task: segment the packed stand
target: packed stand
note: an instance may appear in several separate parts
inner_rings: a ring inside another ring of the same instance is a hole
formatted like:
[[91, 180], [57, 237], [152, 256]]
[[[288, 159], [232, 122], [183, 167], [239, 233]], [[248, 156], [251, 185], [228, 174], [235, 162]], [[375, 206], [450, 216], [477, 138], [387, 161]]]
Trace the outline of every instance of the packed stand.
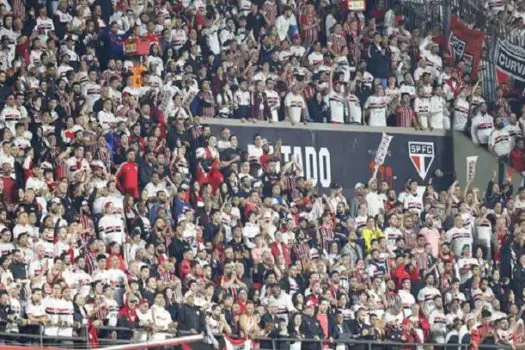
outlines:
[[[455, 184], [444, 193], [409, 179], [401, 194], [374, 179], [355, 185], [355, 197], [346, 199], [336, 183], [327, 195], [320, 195], [295, 161], [281, 162], [279, 141], [255, 135], [250, 153], [240, 149], [236, 137], [226, 128], [214, 136], [203, 118], [220, 117], [250, 121], [328, 122], [438, 129], [451, 127], [465, 131], [473, 103], [485, 114], [478, 87], [463, 70], [465, 66], [442, 60], [446, 44], [437, 26], [428, 35], [409, 30], [398, 3], [390, 9], [380, 0], [364, 12], [348, 12], [348, 4], [261, 1], [217, 2], [145, 2], [138, 0], [115, 2], [82, 0], [49, 2], [49, 9], [34, 1], [1, 2], [0, 55], [1, 150], [0, 263], [0, 332], [42, 334], [59, 340], [76, 335], [91, 339], [156, 340], [183, 334], [206, 334], [206, 343], [218, 347], [223, 335], [246, 338], [293, 338], [290, 349], [317, 347], [301, 339], [490, 343], [522, 345], [525, 334], [521, 318], [524, 302], [525, 260], [523, 254], [525, 190], [514, 199], [510, 186], [491, 183], [484, 195], [476, 188], [461, 189]], [[145, 41], [146, 55], [129, 54]], [[271, 347], [265, 339], [258, 346]]]

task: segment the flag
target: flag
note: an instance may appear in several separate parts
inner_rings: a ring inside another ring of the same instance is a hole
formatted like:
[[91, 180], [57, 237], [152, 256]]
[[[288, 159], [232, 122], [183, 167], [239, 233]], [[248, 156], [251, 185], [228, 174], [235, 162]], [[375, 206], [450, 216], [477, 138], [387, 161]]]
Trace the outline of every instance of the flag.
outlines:
[[467, 183], [472, 183], [475, 177], [477, 164], [478, 156], [468, 156], [470, 157], [466, 157], [467, 171], [467, 176], [466, 174], [467, 179]]
[[124, 40], [124, 50], [126, 55], [133, 55], [144, 56], [149, 54], [150, 49], [151, 45], [155, 44], [159, 44], [158, 37], [149, 35], [144, 37], [134, 38]]
[[248, 339], [237, 339], [231, 338], [227, 336], [224, 336], [225, 346], [222, 350], [251, 350], [252, 348], [252, 341]]
[[384, 133], [383, 132], [381, 141], [376, 152], [375, 159], [375, 164], [376, 166], [380, 166], [384, 164], [385, 159], [388, 152], [389, 146], [393, 137]]
[[348, 10], [351, 11], [365, 11], [366, 9], [366, 0], [348, 0]]
[[510, 41], [498, 39], [496, 43], [495, 55], [496, 59], [496, 72], [499, 85], [501, 84], [509, 82], [510, 78], [516, 80], [525, 81], [525, 49], [521, 47], [511, 44]]
[[88, 340], [90, 348], [96, 349], [97, 347], [98, 349], [98, 335], [97, 330], [93, 323], [93, 320], [89, 319], [88, 320], [88, 330], [87, 328], [88, 334]]
[[450, 25], [450, 34], [448, 42], [448, 49], [451, 56], [455, 62], [464, 61], [466, 68], [466, 73], [470, 73], [475, 80], [477, 77], [479, 63], [481, 58], [481, 54], [485, 37], [485, 33], [468, 28], [455, 16], [451, 16]]

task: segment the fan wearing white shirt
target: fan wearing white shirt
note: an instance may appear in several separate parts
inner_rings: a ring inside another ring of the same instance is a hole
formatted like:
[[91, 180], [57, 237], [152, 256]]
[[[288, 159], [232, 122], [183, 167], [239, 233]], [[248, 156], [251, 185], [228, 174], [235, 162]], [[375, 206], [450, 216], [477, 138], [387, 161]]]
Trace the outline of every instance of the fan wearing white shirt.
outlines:
[[160, 176], [158, 172], [154, 172], [151, 178], [151, 182], [148, 183], [144, 189], [148, 194], [148, 200], [155, 200], [159, 191], [166, 191], [166, 187], [165, 183], [160, 180]]
[[108, 130], [115, 126], [116, 120], [115, 116], [114, 115], [111, 110], [112, 110], [112, 102], [109, 98], [103, 101], [103, 110], [99, 111], [97, 114], [97, 119], [100, 125], [104, 130]]
[[420, 290], [417, 296], [418, 301], [423, 310], [424, 314], [428, 316], [435, 306], [434, 303], [434, 296], [441, 296], [441, 292], [435, 286], [435, 280], [434, 275], [428, 274], [425, 280], [425, 287]]
[[44, 334], [48, 336], [56, 336], [71, 337], [73, 334], [73, 318], [74, 310], [73, 303], [63, 298], [62, 293], [62, 286], [60, 282], [54, 282], [51, 295], [44, 299], [42, 303], [45, 309], [46, 315], [49, 321], [46, 325]]
[[[422, 130], [429, 128], [430, 106], [430, 102], [429, 98], [425, 96], [424, 88], [421, 85], [417, 90], [417, 96], [414, 102], [414, 110], [416, 114], [419, 124]], [[431, 131], [433, 129], [430, 127]]]
[[232, 18], [227, 18], [226, 20], [225, 27], [220, 31], [219, 38], [223, 50], [227, 50], [229, 47], [229, 41], [235, 39], [235, 24]]
[[368, 189], [369, 187], [369, 192], [365, 197], [368, 209], [368, 215], [374, 217], [379, 214], [384, 212], [385, 197], [378, 192], [378, 187], [376, 179], [372, 178], [369, 182]]
[[456, 258], [461, 257], [464, 249], [465, 245], [472, 247], [473, 242], [473, 238], [472, 233], [470, 228], [465, 228], [463, 224], [463, 219], [461, 214], [456, 214], [454, 218], [454, 225], [451, 229], [446, 232], [446, 239], [448, 243], [450, 243], [453, 252]]
[[88, 74], [89, 79], [82, 87], [82, 93], [86, 99], [86, 103], [90, 111], [92, 111], [94, 103], [100, 98], [101, 94], [101, 86], [97, 82], [97, 73], [95, 70], [91, 70]]
[[344, 88], [343, 84], [339, 81], [333, 81], [333, 77], [335, 68], [335, 65], [333, 65], [330, 72], [328, 93], [327, 97], [331, 115], [331, 123], [340, 124], [344, 124], [346, 119], [346, 102], [345, 97]]
[[279, 121], [279, 110], [281, 106], [281, 99], [279, 93], [274, 90], [275, 82], [271, 79], [267, 79], [266, 82], [266, 88], [265, 92], [270, 109], [271, 117], [272, 121], [275, 122]]
[[296, 123], [305, 121], [306, 103], [303, 96], [300, 91], [300, 87], [297, 83], [291, 86], [291, 91], [286, 96], [284, 103], [286, 108], [286, 116], [288, 121], [293, 125]]
[[20, 109], [16, 106], [15, 101], [15, 94], [9, 94], [5, 100], [5, 105], [3, 109], [0, 114], [0, 122], [10, 129], [13, 134], [16, 134], [16, 129], [15, 127], [18, 122], [22, 121], [23, 118]]
[[109, 202], [104, 205], [106, 208], [106, 214], [99, 220], [98, 227], [101, 239], [103, 240], [106, 245], [108, 245], [113, 242], [116, 242], [122, 246], [125, 240], [125, 226], [123, 222], [121, 214], [117, 214], [118, 210], [113, 206], [112, 202]]
[[443, 66], [443, 62], [441, 57], [439, 55], [439, 45], [434, 42], [431, 33], [426, 38], [421, 41], [420, 46], [421, 57], [425, 59], [427, 63], [427, 69], [432, 75], [433, 79], [437, 78], [442, 70]]
[[510, 139], [510, 148], [511, 150], [515, 147], [516, 140], [522, 137], [522, 132], [520, 127], [517, 122], [517, 117], [515, 113], [510, 113], [508, 121], [510, 122], [503, 128], [509, 133]]
[[152, 319], [156, 330], [152, 337], [152, 341], [159, 340], [164, 340], [170, 335], [169, 331], [173, 324], [173, 322], [170, 314], [165, 308], [166, 302], [162, 294], [157, 294], [155, 298], [155, 304], [151, 308]]
[[409, 192], [404, 196], [403, 201], [404, 209], [412, 212], [413, 210], [419, 214], [423, 209], [423, 195], [425, 191], [425, 186], [419, 186], [416, 180], [411, 180], [409, 187]]
[[434, 89], [434, 94], [430, 97], [429, 101], [430, 107], [429, 106], [430, 121], [429, 125], [434, 129], [441, 129], [450, 130], [450, 121], [448, 108], [448, 104], [444, 97], [444, 92], [442, 86], [436, 86]]
[[308, 55], [308, 62], [310, 70], [312, 70], [315, 74], [318, 70], [318, 69], [324, 61], [324, 56], [322, 52], [321, 51], [321, 45], [319, 42], [315, 42], [313, 49], [313, 52]]
[[248, 220], [245, 225], [243, 229], [243, 235], [244, 241], [246, 245], [249, 249], [255, 248], [255, 242], [254, 244], [255, 237], [259, 235], [260, 233], [260, 227], [258, 223], [255, 221], [257, 220], [256, 215], [253, 211], [248, 214]]
[[402, 282], [402, 287], [403, 288], [398, 291], [398, 295], [401, 300], [405, 317], [408, 317], [412, 315], [412, 308], [411, 310], [412, 305], [416, 303], [414, 296], [411, 291], [411, 281], [409, 278], [405, 278]]
[[386, 127], [386, 115], [388, 102], [388, 98], [385, 96], [384, 89], [383, 85], [377, 85], [375, 88], [375, 95], [369, 96], [365, 103], [364, 107], [368, 115], [368, 125], [373, 126], [379, 126]]
[[457, 260], [456, 264], [456, 268], [458, 272], [460, 279], [460, 284], [464, 284], [466, 281], [472, 277], [472, 266], [479, 266], [478, 260], [471, 256], [471, 247], [466, 244], [462, 251], [463, 253], [461, 257]]

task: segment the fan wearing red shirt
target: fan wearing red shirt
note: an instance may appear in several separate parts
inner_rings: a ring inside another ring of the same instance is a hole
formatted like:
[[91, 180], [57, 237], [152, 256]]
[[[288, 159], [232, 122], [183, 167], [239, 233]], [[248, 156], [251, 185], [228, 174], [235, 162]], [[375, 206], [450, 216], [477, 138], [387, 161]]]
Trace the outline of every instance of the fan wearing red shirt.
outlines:
[[138, 165], [135, 161], [136, 154], [134, 150], [127, 150], [127, 161], [123, 163], [119, 169], [116, 174], [117, 184], [117, 189], [124, 194], [131, 194], [136, 200], [139, 196], [139, 191], [138, 174], [139, 170]]
[[4, 162], [2, 165], [2, 175], [1, 179], [3, 184], [2, 192], [7, 203], [8, 204], [12, 204], [16, 201], [17, 189], [16, 182], [12, 176], [11, 178], [12, 168], [11, 163]]
[[510, 163], [513, 168], [517, 171], [521, 173], [521, 172], [525, 171], [525, 158], [524, 160], [525, 152], [525, 141], [521, 139], [516, 140], [516, 144], [515, 148], [511, 151], [510, 156]]

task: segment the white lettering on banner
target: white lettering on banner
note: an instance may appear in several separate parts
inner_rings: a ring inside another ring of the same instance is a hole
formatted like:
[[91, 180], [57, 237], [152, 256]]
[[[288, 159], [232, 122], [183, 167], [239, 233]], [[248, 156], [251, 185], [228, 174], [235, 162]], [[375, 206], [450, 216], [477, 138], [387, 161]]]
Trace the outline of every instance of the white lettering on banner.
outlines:
[[319, 159], [319, 175], [321, 186], [324, 188], [328, 188], [331, 184], [331, 163], [330, 154], [327, 148], [320, 148], [318, 159]]
[[518, 46], [512, 44], [506, 40], [498, 40], [496, 46], [496, 58], [497, 56], [496, 64], [497, 68], [516, 79], [523, 81], [525, 81], [525, 50]]
[[[294, 159], [297, 159], [303, 174], [306, 178], [311, 180], [314, 185], [320, 184], [319, 185], [324, 188], [329, 188], [332, 182], [331, 177], [331, 159], [329, 150], [325, 147], [320, 148], [318, 152], [315, 147], [308, 146], [306, 147], [283, 145], [281, 147], [282, 161], [286, 163]], [[252, 149], [253, 145], [247, 145], [248, 153]], [[270, 153], [273, 153], [273, 148], [271, 145], [270, 149]]]
[[298, 159], [302, 172], [306, 178], [311, 180], [314, 185], [320, 184], [323, 188], [329, 188], [331, 182], [331, 170], [330, 153], [327, 148], [323, 147], [317, 152], [315, 148], [310, 146], [304, 147], [282, 145], [281, 150], [284, 162], [288, 162], [295, 158]]
[[[306, 168], [302, 168], [305, 170], [304, 173], [306, 178], [309, 179], [315, 180], [317, 182], [318, 176], [314, 176], [317, 172], [318, 168], [317, 155], [314, 148], [312, 147], [305, 147], [305, 157], [306, 161], [305, 164], [307, 164]], [[315, 185], [318, 183], [313, 183]]]

